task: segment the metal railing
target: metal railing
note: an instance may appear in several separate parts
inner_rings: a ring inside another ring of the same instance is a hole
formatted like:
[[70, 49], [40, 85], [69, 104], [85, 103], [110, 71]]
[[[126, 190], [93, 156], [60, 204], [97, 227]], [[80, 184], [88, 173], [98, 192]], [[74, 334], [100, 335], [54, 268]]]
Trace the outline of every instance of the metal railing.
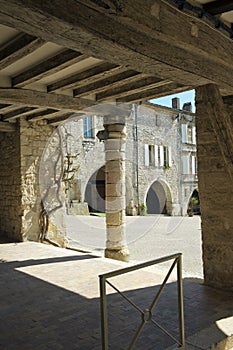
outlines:
[[[140, 334], [146, 323], [151, 323], [162, 331], [174, 341], [180, 348], [184, 349], [185, 345], [184, 322], [183, 290], [182, 279], [182, 253], [178, 253], [172, 255], [146, 262], [113, 271], [105, 274], [99, 275], [100, 288], [101, 318], [102, 344], [102, 350], [109, 350], [108, 322], [107, 305], [106, 283], [110, 286], [132, 305], [135, 309], [139, 311], [141, 319], [141, 322], [133, 337], [127, 350], [132, 350]], [[152, 302], [148, 309], [143, 310], [135, 303], [109, 281], [108, 279], [154, 265], [166, 262], [171, 260], [174, 260]], [[175, 266], [177, 266], [177, 281], [178, 295], [179, 317], [179, 340], [177, 339], [169, 332], [157, 322], [153, 318], [153, 310]]]

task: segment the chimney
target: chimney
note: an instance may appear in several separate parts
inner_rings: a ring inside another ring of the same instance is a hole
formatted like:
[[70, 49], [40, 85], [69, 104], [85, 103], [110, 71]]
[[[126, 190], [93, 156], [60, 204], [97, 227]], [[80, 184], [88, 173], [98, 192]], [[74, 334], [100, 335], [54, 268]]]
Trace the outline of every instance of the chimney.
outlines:
[[190, 102], [185, 103], [183, 104], [183, 108], [182, 109], [189, 112], [192, 112], [192, 103]]
[[178, 97], [172, 99], [172, 108], [175, 109], [180, 109], [180, 98], [176, 98]]

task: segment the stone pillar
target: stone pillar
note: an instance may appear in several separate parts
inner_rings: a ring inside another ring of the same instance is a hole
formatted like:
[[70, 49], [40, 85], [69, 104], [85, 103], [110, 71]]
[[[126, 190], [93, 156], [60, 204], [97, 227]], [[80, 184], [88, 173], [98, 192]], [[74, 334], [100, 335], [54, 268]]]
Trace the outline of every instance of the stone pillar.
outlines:
[[233, 173], [232, 168], [233, 146], [233, 142], [232, 138], [233, 130], [231, 119], [224, 106], [223, 101], [217, 86], [212, 85], [200, 87], [196, 90], [196, 110], [198, 173], [199, 192], [201, 208], [203, 252], [204, 278], [206, 284], [223, 289], [233, 290], [233, 215], [233, 196], [232, 183]]
[[105, 176], [106, 188], [106, 229], [107, 237], [105, 253], [105, 257], [124, 261], [128, 261], [129, 256], [129, 252], [127, 247], [125, 229], [125, 208], [126, 204], [125, 197], [125, 141], [126, 137], [125, 130], [125, 120], [123, 116], [122, 118], [116, 117], [104, 117], [104, 126], [106, 135], [105, 144], [105, 153], [106, 167], [105, 165], [106, 172]]

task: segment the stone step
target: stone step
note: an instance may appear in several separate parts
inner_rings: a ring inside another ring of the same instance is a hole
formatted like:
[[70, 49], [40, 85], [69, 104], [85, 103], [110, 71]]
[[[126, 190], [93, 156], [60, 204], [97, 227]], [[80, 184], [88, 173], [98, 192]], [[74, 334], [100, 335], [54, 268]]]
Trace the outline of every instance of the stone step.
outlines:
[[209, 327], [204, 329], [197, 333], [187, 338], [186, 341], [185, 347], [180, 348], [174, 347], [176, 346], [171, 346], [165, 349], [166, 350], [225, 350], [233, 350], [233, 317], [229, 317], [224, 319], [217, 321], [217, 325], [213, 325]]

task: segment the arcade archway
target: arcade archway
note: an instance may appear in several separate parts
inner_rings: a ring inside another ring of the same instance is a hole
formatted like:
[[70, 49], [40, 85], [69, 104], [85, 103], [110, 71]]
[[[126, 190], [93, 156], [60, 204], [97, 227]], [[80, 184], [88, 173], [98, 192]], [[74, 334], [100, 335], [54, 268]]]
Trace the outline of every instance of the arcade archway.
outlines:
[[85, 200], [88, 204], [89, 210], [91, 212], [97, 212], [104, 213], [105, 211], [105, 166], [103, 166], [94, 173], [90, 178], [87, 184], [85, 192]]
[[150, 187], [147, 193], [146, 200], [147, 210], [148, 214], [166, 214], [171, 215], [172, 209], [172, 202], [170, 190], [168, 186], [164, 182], [156, 180]]

